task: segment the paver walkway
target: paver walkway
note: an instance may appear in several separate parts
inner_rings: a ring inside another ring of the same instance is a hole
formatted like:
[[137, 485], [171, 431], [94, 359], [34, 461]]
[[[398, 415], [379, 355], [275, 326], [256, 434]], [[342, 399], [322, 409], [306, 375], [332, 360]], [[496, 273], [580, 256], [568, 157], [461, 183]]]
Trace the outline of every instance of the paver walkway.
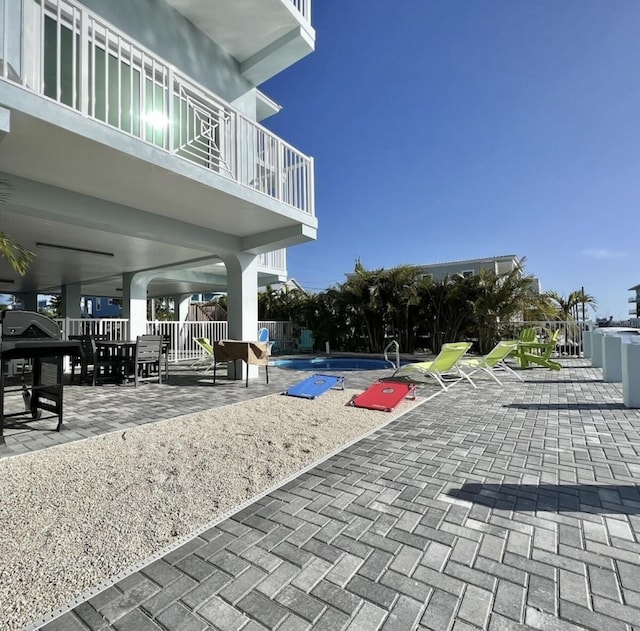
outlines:
[[525, 384], [507, 378], [504, 389], [486, 380], [476, 391], [462, 384], [429, 401], [223, 521], [45, 625], [45, 631], [130, 630], [201, 631], [208, 629], [255, 631], [259, 629], [357, 631], [429, 629], [435, 631], [579, 630], [610, 631], [640, 629], [640, 496], [636, 482], [640, 473], [640, 411], [624, 409], [619, 386], [601, 382], [601, 370], [591, 369], [585, 360], [566, 360], [559, 374], [537, 368], [526, 372]]

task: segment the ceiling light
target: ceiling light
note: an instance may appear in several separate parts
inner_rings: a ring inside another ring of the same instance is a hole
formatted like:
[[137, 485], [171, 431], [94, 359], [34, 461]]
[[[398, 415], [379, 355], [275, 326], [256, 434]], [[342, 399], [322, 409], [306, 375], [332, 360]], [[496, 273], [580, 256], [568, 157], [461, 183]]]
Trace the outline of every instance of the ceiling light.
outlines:
[[90, 254], [99, 256], [112, 257], [116, 256], [112, 253], [88, 249], [80, 248], [75, 247], [49, 243], [41, 242], [36, 242], [36, 247], [41, 248], [59, 250], [63, 250], [83, 254]]

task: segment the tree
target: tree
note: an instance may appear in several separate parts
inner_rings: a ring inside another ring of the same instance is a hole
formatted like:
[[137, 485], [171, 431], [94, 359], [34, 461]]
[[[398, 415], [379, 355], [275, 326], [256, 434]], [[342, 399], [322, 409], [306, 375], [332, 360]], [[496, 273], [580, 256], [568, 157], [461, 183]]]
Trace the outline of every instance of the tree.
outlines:
[[563, 321], [573, 319], [577, 321], [579, 318], [579, 310], [580, 306], [584, 307], [588, 307], [595, 310], [597, 303], [593, 295], [586, 293], [582, 287], [580, 290], [575, 290], [569, 293], [566, 297], [554, 291], [549, 291], [545, 294], [556, 308], [556, 317]]
[[501, 323], [509, 322], [522, 313], [527, 306], [535, 299], [531, 284], [532, 276], [524, 274], [524, 258], [520, 266], [505, 274], [499, 275], [492, 271], [481, 270], [480, 274], [468, 279], [476, 285], [477, 295], [473, 303], [476, 322], [480, 353], [487, 354], [500, 338], [499, 332]]
[[[34, 253], [13, 240], [7, 233], [0, 231], [0, 255], [7, 260], [12, 268], [20, 275], [24, 275], [35, 255]], [[9, 183], [5, 181], [0, 181], [0, 204], [6, 203], [11, 195], [11, 187]]]

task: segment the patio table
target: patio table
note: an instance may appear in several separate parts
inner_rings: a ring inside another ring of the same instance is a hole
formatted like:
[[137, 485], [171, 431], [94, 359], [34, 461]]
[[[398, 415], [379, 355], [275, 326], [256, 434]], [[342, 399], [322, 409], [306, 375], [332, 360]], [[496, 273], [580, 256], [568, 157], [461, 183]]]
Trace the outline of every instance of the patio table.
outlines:
[[216, 364], [219, 362], [226, 362], [240, 360], [244, 361], [247, 365], [246, 387], [248, 387], [248, 365], [264, 365], [266, 373], [266, 382], [269, 383], [268, 372], [269, 343], [267, 342], [232, 340], [227, 339], [215, 341], [213, 345], [215, 359], [213, 377], [213, 382], [215, 385], [216, 377]]
[[[118, 367], [116, 378], [119, 382], [121, 376], [120, 373], [120, 368], [124, 363], [135, 355], [137, 340], [95, 340], [97, 352], [115, 361]], [[165, 377], [168, 377], [168, 359], [169, 341], [162, 341], [162, 353], [164, 357], [164, 371]]]

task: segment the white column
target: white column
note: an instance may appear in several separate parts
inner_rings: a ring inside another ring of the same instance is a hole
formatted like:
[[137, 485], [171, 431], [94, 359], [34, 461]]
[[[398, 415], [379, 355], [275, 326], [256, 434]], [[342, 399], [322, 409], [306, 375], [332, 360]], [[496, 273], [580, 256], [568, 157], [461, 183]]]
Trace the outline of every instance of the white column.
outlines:
[[173, 321], [184, 322], [188, 319], [189, 307], [192, 294], [181, 294], [172, 296], [174, 305]]
[[622, 338], [617, 335], [603, 335], [603, 359], [602, 363], [603, 373], [603, 382], [622, 382]]
[[148, 274], [142, 273], [125, 273], [123, 276], [123, 317], [129, 319], [129, 338], [133, 340], [138, 336], [146, 333], [147, 325], [147, 296]]
[[[228, 335], [230, 339], [241, 340], [256, 340], [258, 324], [258, 304], [257, 257], [253, 255], [241, 254], [222, 256], [227, 272], [227, 309]], [[242, 364], [242, 371], [249, 368], [249, 379], [258, 378], [258, 366], [253, 365], [248, 366], [243, 362], [233, 362], [239, 366], [237, 371], [233, 363], [229, 363], [229, 378], [240, 379], [244, 377], [240, 370]]]
[[182, 294], [172, 296], [174, 303], [174, 308], [173, 319], [180, 323], [178, 333], [177, 348], [188, 348], [187, 339], [187, 333], [184, 324], [188, 318], [189, 308], [192, 294]]
[[626, 408], [640, 408], [640, 344], [630, 343], [626, 341], [622, 345], [622, 365], [623, 401]]
[[81, 303], [81, 286], [78, 282], [73, 284], [63, 285], [61, 288], [62, 316], [66, 318], [79, 318], [82, 316]]
[[592, 358], [592, 343], [593, 333], [590, 331], [583, 331], [583, 354], [584, 358]]
[[596, 331], [592, 336], [591, 359], [592, 367], [597, 368], [602, 368], [603, 342], [604, 334]]

